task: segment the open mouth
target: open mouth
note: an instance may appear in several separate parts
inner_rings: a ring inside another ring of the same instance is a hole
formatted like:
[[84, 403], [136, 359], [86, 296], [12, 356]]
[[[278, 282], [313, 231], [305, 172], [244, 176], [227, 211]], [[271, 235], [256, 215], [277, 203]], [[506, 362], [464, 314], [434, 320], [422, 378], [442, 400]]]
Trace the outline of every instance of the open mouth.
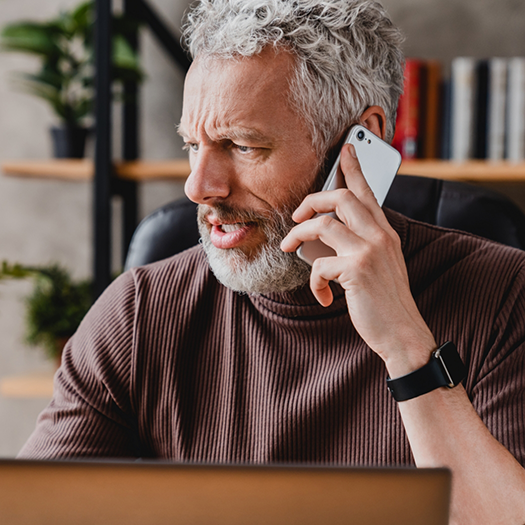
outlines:
[[210, 237], [211, 242], [216, 248], [225, 249], [237, 248], [244, 244], [255, 227], [255, 223], [247, 223], [243, 222], [224, 224], [216, 224], [210, 222], [211, 226]]
[[241, 222], [237, 223], [229, 224], [223, 224], [219, 226], [222, 232], [226, 233], [230, 233], [238, 230], [242, 228], [248, 224]]

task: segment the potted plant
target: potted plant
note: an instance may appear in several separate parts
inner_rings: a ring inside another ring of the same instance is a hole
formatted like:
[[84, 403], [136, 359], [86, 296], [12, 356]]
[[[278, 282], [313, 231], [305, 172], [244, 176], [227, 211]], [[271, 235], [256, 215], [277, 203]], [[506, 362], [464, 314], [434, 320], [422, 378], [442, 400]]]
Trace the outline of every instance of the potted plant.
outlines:
[[19, 264], [10, 264], [3, 260], [0, 270], [0, 281], [4, 279], [22, 279], [31, 278], [35, 281], [32, 293], [26, 299], [26, 340], [31, 345], [43, 347], [51, 358], [59, 362], [62, 350], [66, 342], [76, 330], [92, 303], [92, 286], [90, 280], [85, 280], [78, 282], [73, 281], [67, 270], [57, 264], [41, 267], [23, 266]]
[[[45, 22], [22, 21], [6, 25], [0, 33], [0, 48], [6, 51], [24, 52], [39, 57], [41, 64], [38, 72], [22, 74], [18, 77], [22, 89], [48, 102], [61, 122], [61, 126], [51, 128], [55, 157], [83, 157], [85, 140], [89, 132], [88, 120], [92, 113], [94, 104], [94, 48], [93, 35], [94, 1], [89, 1], [81, 4], [72, 10], [63, 12], [55, 19]], [[113, 23], [113, 80], [139, 82], [142, 77], [137, 54], [127, 41], [126, 34], [137, 26], [136, 22], [124, 17], [115, 17]]]

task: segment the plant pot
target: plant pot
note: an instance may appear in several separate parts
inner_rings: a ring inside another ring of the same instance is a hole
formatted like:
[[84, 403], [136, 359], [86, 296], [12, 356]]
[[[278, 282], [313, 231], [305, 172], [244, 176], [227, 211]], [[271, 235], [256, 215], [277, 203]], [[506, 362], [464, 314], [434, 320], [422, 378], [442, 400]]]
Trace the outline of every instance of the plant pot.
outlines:
[[87, 128], [70, 126], [66, 126], [62, 127], [52, 127], [51, 132], [53, 143], [54, 158], [83, 158], [87, 136], [89, 135], [91, 129]]

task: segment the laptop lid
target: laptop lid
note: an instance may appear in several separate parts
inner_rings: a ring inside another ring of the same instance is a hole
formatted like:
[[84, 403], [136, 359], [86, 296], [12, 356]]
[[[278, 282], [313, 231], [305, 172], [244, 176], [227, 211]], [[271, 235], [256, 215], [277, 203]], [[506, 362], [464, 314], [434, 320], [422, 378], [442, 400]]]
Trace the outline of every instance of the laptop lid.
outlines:
[[300, 466], [216, 466], [179, 464], [160, 462], [0, 460], [0, 517], [3, 525], [154, 525], [162, 524], [207, 525], [353, 525], [446, 525], [448, 517], [451, 475], [447, 469], [314, 467]]

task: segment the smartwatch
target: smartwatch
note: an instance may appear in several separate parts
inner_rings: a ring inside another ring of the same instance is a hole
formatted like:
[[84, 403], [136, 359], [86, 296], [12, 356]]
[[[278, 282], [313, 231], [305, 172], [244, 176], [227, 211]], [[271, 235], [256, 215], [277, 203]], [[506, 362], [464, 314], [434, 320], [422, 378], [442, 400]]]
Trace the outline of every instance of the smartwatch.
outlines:
[[458, 353], [455, 344], [451, 342], [447, 342], [433, 352], [429, 362], [418, 370], [394, 379], [387, 378], [387, 386], [390, 392], [396, 401], [405, 401], [422, 395], [444, 386], [451, 388], [455, 387], [465, 378], [467, 370]]

